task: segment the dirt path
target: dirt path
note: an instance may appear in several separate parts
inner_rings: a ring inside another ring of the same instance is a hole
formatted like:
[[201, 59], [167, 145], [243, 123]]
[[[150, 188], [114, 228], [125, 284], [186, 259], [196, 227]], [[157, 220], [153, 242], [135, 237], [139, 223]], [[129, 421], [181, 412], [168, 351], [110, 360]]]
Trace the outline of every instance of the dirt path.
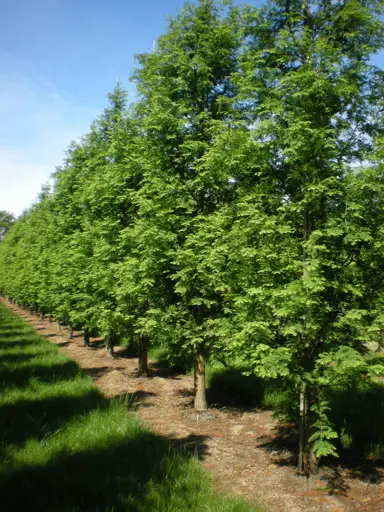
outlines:
[[[185, 375], [172, 375], [159, 369], [152, 363], [153, 377], [147, 379], [137, 378], [137, 361], [123, 356], [123, 350], [117, 351], [115, 359], [107, 359], [103, 349], [83, 348], [81, 333], [76, 333], [73, 340], [67, 341], [64, 329], [58, 334], [56, 325], [43, 321], [4, 301], [6, 305], [25, 319], [44, 336], [77, 362], [92, 378], [101, 391], [108, 397], [129, 395], [137, 413], [155, 432], [173, 439], [193, 452], [197, 450], [202, 466], [213, 475], [217, 490], [222, 493], [241, 496], [251, 501], [255, 500], [270, 512], [384, 512], [384, 492], [383, 473], [376, 480], [382, 483], [372, 483], [373, 475], [366, 475], [365, 479], [344, 470], [323, 470], [321, 474], [309, 479], [297, 476], [291, 453], [284, 444], [284, 440], [277, 436], [277, 424], [269, 411], [252, 411], [221, 408], [212, 408], [204, 414], [193, 412], [193, 378]], [[344, 488], [344, 493], [329, 494], [330, 482]]]

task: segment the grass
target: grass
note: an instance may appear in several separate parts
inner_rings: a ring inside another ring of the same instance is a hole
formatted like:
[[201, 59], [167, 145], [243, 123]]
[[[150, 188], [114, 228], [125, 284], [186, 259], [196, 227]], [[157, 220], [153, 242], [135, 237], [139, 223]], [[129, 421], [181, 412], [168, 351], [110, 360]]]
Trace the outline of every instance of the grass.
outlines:
[[0, 430], [1, 434], [0, 457], [0, 491], [2, 512], [21, 510], [30, 511], [70, 512], [81, 511], [179, 512], [188, 511], [221, 512], [247, 512], [260, 510], [244, 502], [214, 494], [210, 477], [204, 473], [195, 459], [175, 451], [169, 440], [151, 433], [129, 410], [125, 397], [107, 401], [95, 388], [90, 378], [83, 374], [74, 363], [37, 335], [34, 330], [0, 304]]

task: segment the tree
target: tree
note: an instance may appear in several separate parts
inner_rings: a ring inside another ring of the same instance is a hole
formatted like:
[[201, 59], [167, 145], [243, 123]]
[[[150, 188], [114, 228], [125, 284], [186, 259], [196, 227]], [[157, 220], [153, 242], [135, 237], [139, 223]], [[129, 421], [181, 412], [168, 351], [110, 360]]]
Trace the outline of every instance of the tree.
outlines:
[[349, 177], [357, 173], [356, 165], [362, 164], [371, 147], [371, 136], [381, 131], [381, 107], [377, 93], [382, 87], [382, 77], [369, 63], [370, 54], [383, 46], [383, 27], [378, 15], [382, 7], [380, 2], [360, 3], [352, 0], [347, 2], [271, 2], [262, 9], [248, 12], [247, 36], [252, 42], [244, 53], [238, 79], [241, 101], [249, 111], [248, 128], [260, 159], [254, 172], [257, 182], [241, 200], [237, 219], [233, 225], [233, 233], [245, 239], [240, 255], [240, 276], [247, 269], [255, 274], [246, 276], [231, 304], [238, 314], [234, 346], [237, 352], [241, 348], [246, 359], [253, 362], [254, 371], [265, 378], [278, 377], [288, 378], [298, 391], [300, 415], [300, 470], [308, 473], [314, 456], [337, 455], [332, 441], [337, 435], [326, 418], [327, 405], [323, 390], [333, 380], [346, 377], [349, 372], [363, 371], [364, 338], [360, 332], [369, 314], [363, 298], [367, 283], [363, 278], [362, 250], [371, 250], [376, 229], [358, 229], [354, 212], [356, 201], [350, 194]]
[[15, 221], [15, 216], [11, 213], [7, 211], [1, 209], [0, 214], [0, 241], [4, 239], [5, 235], [9, 229]]
[[[194, 407], [205, 410], [205, 359], [213, 340], [208, 327], [211, 318], [218, 315], [219, 307], [218, 296], [204, 297], [198, 278], [200, 272], [198, 268], [191, 269], [192, 260], [188, 256], [195, 250], [192, 246], [204, 218], [214, 212], [219, 204], [227, 200], [228, 180], [216, 173], [204, 162], [215, 137], [230, 119], [231, 106], [235, 93], [231, 78], [237, 68], [236, 53], [240, 46], [237, 11], [231, 10], [225, 15], [218, 4], [210, 0], [202, 0], [197, 5], [187, 4], [177, 17], [171, 19], [167, 33], [158, 40], [155, 53], [138, 56], [140, 66], [134, 75], [140, 97], [138, 106], [144, 131], [142, 164], [144, 171], [143, 185], [138, 194], [140, 223], [148, 227], [141, 229], [142, 237], [140, 258], [146, 263], [142, 278], [143, 289], [151, 287], [150, 298], [146, 303], [143, 322], [148, 328], [156, 324], [161, 331], [171, 325], [179, 335], [177, 340], [171, 336], [181, 350], [194, 353], [196, 390]], [[151, 233], [151, 240], [144, 234]]]

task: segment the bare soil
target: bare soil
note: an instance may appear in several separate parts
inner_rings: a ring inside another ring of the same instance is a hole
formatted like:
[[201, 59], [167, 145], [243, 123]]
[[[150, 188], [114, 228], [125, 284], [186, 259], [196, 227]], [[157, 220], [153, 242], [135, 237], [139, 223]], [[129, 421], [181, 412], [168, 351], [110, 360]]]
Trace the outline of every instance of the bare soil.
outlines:
[[135, 412], [155, 432], [173, 440], [175, 444], [192, 453], [196, 453], [203, 467], [212, 474], [218, 492], [258, 502], [268, 512], [384, 512], [384, 469], [373, 465], [350, 468], [333, 466], [323, 468], [314, 476], [308, 479], [298, 475], [292, 442], [293, 427], [279, 424], [269, 411], [243, 409], [234, 407], [214, 406], [204, 413], [196, 413], [193, 409], [193, 377], [186, 375], [173, 373], [154, 362], [150, 362], [151, 377], [145, 379], [137, 377], [137, 360], [129, 357], [124, 349], [118, 347], [114, 358], [108, 359], [104, 349], [97, 347], [97, 340], [92, 340], [95, 346], [88, 348], [83, 347], [82, 332], [74, 332], [74, 338], [68, 341], [65, 327], [58, 332], [56, 325], [40, 319], [4, 301], [7, 306], [26, 320], [43, 336], [77, 362], [84, 371], [89, 374], [106, 397], [128, 396]]

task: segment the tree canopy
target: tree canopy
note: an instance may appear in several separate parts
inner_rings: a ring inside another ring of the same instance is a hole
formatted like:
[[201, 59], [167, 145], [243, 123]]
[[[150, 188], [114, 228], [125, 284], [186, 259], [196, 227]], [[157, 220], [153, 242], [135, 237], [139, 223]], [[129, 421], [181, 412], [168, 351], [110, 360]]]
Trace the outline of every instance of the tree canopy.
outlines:
[[15, 221], [16, 220], [14, 215], [10, 212], [1, 209], [0, 214], [0, 241], [4, 239], [6, 233]]
[[383, 1], [335, 0], [271, 1], [259, 8], [209, 0], [200, 0], [196, 5], [188, 3], [170, 23], [152, 53], [139, 55], [133, 78], [138, 99], [130, 105], [120, 83], [109, 96], [109, 105], [83, 138], [69, 147], [64, 164], [56, 171], [54, 189], [43, 191], [38, 201], [9, 230], [0, 246], [0, 292], [23, 305], [83, 329], [87, 337], [92, 329], [104, 336], [110, 355], [116, 342], [123, 338], [137, 347], [140, 374], [147, 374], [147, 351], [150, 343], [167, 344], [173, 353], [193, 356], [196, 388], [195, 408], [205, 409], [205, 359], [214, 353], [264, 378], [285, 380], [296, 394], [300, 426], [299, 469], [307, 473], [316, 458], [337, 454], [334, 439], [338, 436], [327, 416], [329, 406], [323, 390], [361, 374], [369, 380], [384, 371], [380, 364], [367, 364], [364, 355], [370, 341], [382, 345], [384, 288], [383, 71], [372, 65], [370, 56], [384, 47]]

